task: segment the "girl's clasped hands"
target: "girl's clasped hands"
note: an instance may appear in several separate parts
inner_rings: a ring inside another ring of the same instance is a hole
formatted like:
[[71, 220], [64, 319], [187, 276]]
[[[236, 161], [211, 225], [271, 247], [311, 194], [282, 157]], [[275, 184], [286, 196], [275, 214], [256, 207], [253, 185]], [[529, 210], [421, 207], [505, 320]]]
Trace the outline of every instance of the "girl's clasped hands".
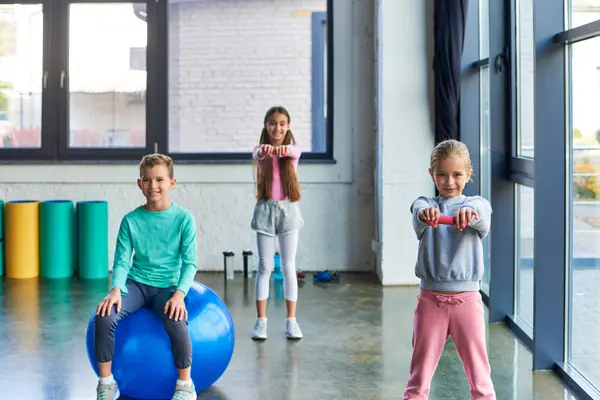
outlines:
[[[458, 231], [462, 231], [475, 220], [478, 219], [477, 213], [473, 210], [469, 208], [461, 208], [457, 210], [456, 215], [454, 219], [454, 223]], [[430, 208], [424, 208], [419, 215], [419, 217], [422, 221], [429, 222], [433, 222], [433, 227], [437, 228], [440, 217], [440, 210], [434, 206]]]
[[265, 144], [261, 145], [261, 151], [264, 157], [265, 156], [270, 156], [285, 157], [289, 156], [289, 152], [290, 154], [289, 148], [285, 145], [273, 146], [268, 144]]

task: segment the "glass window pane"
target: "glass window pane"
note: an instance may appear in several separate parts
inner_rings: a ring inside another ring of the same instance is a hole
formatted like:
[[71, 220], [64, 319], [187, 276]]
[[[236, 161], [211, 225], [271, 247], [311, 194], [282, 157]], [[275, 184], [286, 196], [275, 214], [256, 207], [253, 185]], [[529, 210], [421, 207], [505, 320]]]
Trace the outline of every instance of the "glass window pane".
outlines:
[[600, 332], [600, 314], [598, 310], [600, 298], [600, 223], [600, 121], [598, 112], [600, 105], [600, 37], [576, 43], [570, 46], [571, 64], [569, 79], [571, 94], [570, 104], [572, 129], [572, 167], [570, 239], [571, 256], [569, 270], [570, 292], [568, 297], [569, 309], [569, 332], [568, 361], [586, 377], [595, 386], [600, 387], [600, 346], [597, 346], [597, 339]]
[[519, 323], [523, 323], [532, 330], [533, 328], [533, 291], [534, 285], [533, 281], [534, 271], [534, 189], [521, 185], [516, 185], [516, 212], [518, 217], [516, 227], [517, 233], [515, 237], [517, 241], [517, 268], [516, 291], [517, 295], [516, 308], [516, 316]]
[[43, 16], [42, 5], [30, 5], [13, 4], [9, 5], [0, 5], [0, 148], [41, 148], [42, 97], [43, 75]]
[[321, 90], [323, 94], [323, 108], [322, 112], [326, 120], [327, 117], [327, 53], [328, 49], [327, 44], [327, 26], [326, 22], [322, 24], [323, 50], [323, 86]]
[[517, 119], [517, 145], [516, 147], [517, 155], [523, 157], [534, 157], [534, 75], [535, 55], [533, 13], [533, 0], [516, 0], [516, 15], [517, 13], [516, 34], [517, 90], [517, 102], [515, 111]]
[[479, 34], [480, 40], [480, 59], [485, 59], [483, 58], [489, 57], [489, 0], [479, 0], [479, 26], [480, 30]]
[[578, 27], [599, 19], [600, 19], [600, 0], [571, 0], [566, 3], [570, 5], [567, 11], [571, 20], [567, 24], [566, 29]]
[[[298, 144], [304, 152], [322, 150], [325, 133], [324, 128], [313, 132], [313, 118], [318, 118], [319, 127], [323, 126], [325, 96], [319, 95], [313, 116], [313, 91], [324, 91], [326, 56], [313, 60], [313, 46], [320, 46], [318, 50], [325, 52], [326, 31], [323, 25], [313, 23], [313, 14], [326, 12], [326, 0], [306, 0], [301, 3], [286, 1], [250, 2], [246, 0], [212, 1], [195, 0], [181, 1], [171, 0], [168, 5], [169, 45], [169, 153], [249, 152], [259, 139], [265, 113], [273, 105], [283, 105], [291, 113], [291, 128]], [[319, 71], [319, 76], [312, 76], [313, 69]], [[320, 38], [314, 44], [313, 38]], [[323, 135], [315, 139], [316, 134]]]
[[71, 4], [69, 20], [69, 144], [71, 148], [142, 148], [146, 146], [146, 72], [145, 51], [147, 44], [147, 23], [137, 15], [133, 3], [101, 3], [99, 4]]
[[[480, 150], [480, 192], [482, 196], [489, 200], [491, 196], [491, 164], [490, 141], [490, 120], [489, 97], [489, 68], [485, 67], [480, 69], [480, 128], [480, 141], [481, 145]], [[491, 231], [483, 241], [484, 257], [485, 268], [482, 283], [482, 290], [489, 295], [490, 273], [490, 238], [492, 233]]]

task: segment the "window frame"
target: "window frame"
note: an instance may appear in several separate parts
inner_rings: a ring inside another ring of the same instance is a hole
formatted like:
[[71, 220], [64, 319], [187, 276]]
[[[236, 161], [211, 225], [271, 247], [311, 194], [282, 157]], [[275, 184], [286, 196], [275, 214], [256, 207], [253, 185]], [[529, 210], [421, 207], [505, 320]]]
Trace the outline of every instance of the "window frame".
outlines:
[[[48, 56], [51, 44], [50, 39], [50, 25], [53, 15], [49, 2], [42, 0], [20, 0], [17, 4], [30, 5], [41, 5], [43, 16], [43, 42], [42, 49], [43, 53], [42, 64], [42, 72], [41, 76], [43, 81], [42, 87], [41, 134], [41, 146], [38, 148], [23, 148], [19, 149], [11, 148], [0, 148], [0, 163], [7, 163], [18, 162], [25, 158], [39, 162], [44, 161], [51, 160], [55, 152], [56, 132], [56, 128], [57, 122], [55, 108], [56, 103], [52, 101], [48, 91], [43, 88], [44, 85], [53, 85], [51, 73], [52, 67], [52, 57]], [[18, 1], [9, 0], [11, 1], [0, 0], [0, 4], [5, 5], [15, 5]]]
[[[572, 334], [569, 330], [571, 323], [571, 309], [572, 294], [570, 277], [573, 262], [572, 251], [570, 247], [572, 231], [572, 196], [554, 196], [558, 198], [551, 202], [551, 206], [561, 206], [564, 216], [563, 220], [564, 228], [563, 233], [558, 240], [562, 241], [562, 248], [564, 252], [564, 267], [559, 271], [552, 270], [554, 276], [545, 280], [544, 284], [553, 278], [556, 282], [547, 290], [555, 290], [558, 283], [563, 291], [556, 302], [561, 305], [562, 328], [559, 335], [545, 335], [562, 341], [562, 354], [555, 356], [556, 360], [553, 369], [570, 388], [582, 399], [590, 399], [600, 397], [600, 387], [594, 387], [586, 377], [568, 362], [569, 339]], [[560, 69], [562, 73], [556, 81], [554, 90], [561, 94], [560, 98], [564, 112], [562, 116], [563, 122], [563, 139], [554, 151], [554, 155], [549, 154], [546, 163], [550, 164], [550, 157], [556, 157], [558, 151], [567, 154], [563, 171], [565, 176], [564, 189], [570, 195], [568, 189], [572, 184], [572, 160], [570, 156], [572, 143], [568, 135], [573, 131], [570, 112], [571, 106], [571, 97], [567, 90], [571, 90], [571, 85], [568, 81], [570, 72], [572, 73], [570, 48], [572, 44], [600, 36], [600, 19], [574, 28], [560, 30], [551, 36], [548, 47], [552, 47], [553, 51], [562, 55], [562, 66], [555, 65], [550, 73], [555, 74]], [[554, 26], [558, 26], [558, 18], [562, 17], [563, 24], [570, 17], [569, 10], [565, 7], [561, 12], [553, 8], [554, 13], [549, 16], [543, 14], [544, 19], [553, 17]], [[551, 80], [547, 76], [544, 84]], [[549, 193], [551, 183], [547, 183]], [[546, 110], [551, 109], [548, 105]], [[552, 179], [547, 177], [548, 182]]]
[[[563, 1], [532, 0], [534, 4], [535, 77], [534, 138], [535, 153], [533, 158], [518, 157], [516, 152], [517, 138], [516, 92], [515, 27], [516, 21], [515, 0], [504, 2], [490, 1], [490, 56], [488, 62], [490, 70], [490, 85], [492, 192], [491, 200], [494, 210], [492, 217], [491, 264], [490, 295], [483, 297], [489, 308], [489, 322], [504, 322], [532, 353], [532, 370], [553, 370], [578, 398], [590, 399], [600, 395], [600, 388], [595, 388], [574, 368], [566, 362], [568, 317], [568, 273], [570, 254], [569, 241], [571, 216], [568, 192], [564, 195], [556, 195], [556, 187], [568, 190], [570, 177], [569, 132], [567, 69], [569, 55], [568, 44], [600, 35], [600, 20], [572, 29], [564, 29], [567, 11]], [[516, 238], [519, 205], [515, 200], [516, 184], [534, 188], [534, 260], [543, 272], [534, 274], [534, 332], [518, 324], [514, 314], [515, 306], [517, 269]], [[471, 68], [478, 69], [486, 66], [486, 59], [471, 61]], [[503, 64], [505, 68], [498, 69], [498, 63]]]
[[[0, 148], [0, 164], [75, 164], [128, 163], [139, 160], [145, 154], [156, 152], [167, 154], [181, 164], [245, 164], [251, 162], [251, 152], [236, 152], [172, 153], [168, 150], [169, 133], [168, 110], [168, 0], [51, 0], [20, 0], [0, 0], [0, 4], [41, 4], [43, 8], [43, 75], [47, 84], [42, 91], [41, 148]], [[145, 4], [147, 11], [146, 19], [148, 30], [147, 58], [146, 119], [146, 146], [142, 148], [68, 148], [68, 124], [69, 74], [68, 65], [69, 9], [71, 4], [91, 4], [114, 3], [132, 3]], [[318, 76], [312, 83], [312, 117], [313, 141], [317, 134], [324, 143], [325, 152], [304, 151], [300, 162], [335, 164], [333, 150], [334, 125], [333, 32], [333, 0], [326, 0], [327, 11], [314, 13], [311, 17], [312, 29], [311, 37], [313, 41], [320, 39], [320, 45], [313, 46], [312, 55], [319, 51], [320, 70], [315, 65], [319, 60], [312, 60], [312, 72]], [[327, 71], [323, 71], [324, 35], [316, 33], [315, 23], [327, 25]], [[316, 101], [320, 100], [319, 115], [323, 115], [323, 89], [327, 91], [327, 118], [315, 118]], [[320, 95], [315, 96], [315, 89], [321, 83]], [[327, 87], [323, 88], [325, 73], [327, 77]]]
[[[510, 326], [515, 304], [514, 293], [515, 268], [499, 268], [500, 265], [514, 265], [516, 247], [512, 236], [504, 232], [514, 232], [515, 224], [513, 216], [515, 211], [514, 196], [514, 186], [509, 179], [510, 173], [509, 162], [511, 157], [510, 136], [513, 128], [510, 121], [512, 70], [510, 66], [510, 56], [507, 40], [510, 36], [510, 2], [488, 1], [488, 56], [481, 57], [479, 40], [473, 41], [466, 35], [463, 56], [463, 72], [461, 82], [460, 126], [461, 140], [467, 144], [474, 160], [480, 160], [481, 137], [480, 128], [481, 88], [481, 69], [487, 68], [489, 84], [489, 142], [491, 171], [489, 176], [491, 189], [489, 200], [493, 206], [492, 223], [494, 233], [489, 237], [490, 255], [490, 266], [488, 292], [480, 291], [483, 300], [489, 310], [489, 322], [505, 322]], [[479, 32], [479, 7], [478, 2], [469, 2], [467, 21], [469, 32]], [[523, 341], [528, 339], [524, 332], [515, 332]], [[479, 178], [474, 176], [474, 187], [479, 188]], [[475, 194], [472, 189], [466, 194]], [[498, 248], [503, 251], [493, 251]]]
[[[465, 39], [462, 58], [460, 117], [460, 140], [466, 144], [470, 151], [474, 172], [471, 178], [472, 182], [465, 187], [465, 195], [482, 195], [482, 183], [484, 174], [488, 175], [488, 183], [491, 187], [490, 171], [484, 171], [483, 154], [483, 146], [488, 146], [491, 139], [491, 130], [485, 142], [482, 133], [482, 124], [485, 118], [482, 112], [482, 80], [483, 70], [488, 71], [488, 83], [490, 79], [491, 69], [489, 65], [489, 47], [486, 53], [482, 55], [482, 24], [487, 23], [482, 20], [482, 1], [471, 1], [468, 5], [465, 33]], [[491, 257], [486, 263], [488, 281], [484, 283], [482, 279], [480, 292], [485, 303], [489, 304], [491, 281]], [[484, 248], [486, 252], [491, 244], [491, 233]], [[488, 86], [488, 94], [491, 99], [490, 86]], [[489, 23], [486, 29], [489, 37]], [[488, 117], [491, 121], [491, 108]], [[489, 152], [488, 157], [493, 156]]]
[[325, 102], [325, 76], [326, 72], [324, 68], [325, 58], [325, 42], [327, 34], [323, 35], [327, 27], [327, 12], [313, 12], [311, 21], [312, 25], [312, 50], [311, 69], [312, 73], [311, 88], [312, 100], [311, 108], [312, 114], [311, 122], [312, 130], [312, 143], [317, 143], [319, 147], [325, 148], [325, 154], [330, 150], [327, 147], [328, 143], [332, 142], [332, 138], [327, 135], [330, 131], [327, 126], [327, 121], [332, 118], [325, 118], [323, 111], [323, 106]]

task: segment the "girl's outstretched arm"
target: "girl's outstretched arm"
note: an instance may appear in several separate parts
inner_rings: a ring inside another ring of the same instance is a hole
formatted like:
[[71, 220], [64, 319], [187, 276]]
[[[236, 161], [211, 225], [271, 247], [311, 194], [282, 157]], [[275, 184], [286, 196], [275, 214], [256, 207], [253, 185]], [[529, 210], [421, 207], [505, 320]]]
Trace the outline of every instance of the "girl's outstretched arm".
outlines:
[[252, 154], [253, 158], [259, 161], [262, 161], [265, 157], [264, 153], [263, 155], [262, 147], [259, 145], [254, 148]]
[[427, 223], [419, 218], [419, 214], [423, 209], [434, 206], [430, 203], [426, 197], [420, 196], [413, 202], [410, 208], [412, 215], [412, 222], [415, 233], [418, 239], [420, 240], [427, 227]]
[[302, 152], [298, 146], [294, 145], [287, 145], [288, 151], [288, 155], [286, 156], [294, 160], [298, 160], [300, 157]]
[[491, 224], [491, 220], [492, 208], [490, 202], [486, 199], [480, 196], [472, 196], [467, 198], [464, 204], [463, 208], [469, 208], [473, 210], [477, 213], [477, 219], [473, 220], [469, 226], [474, 229], [478, 231], [479, 235], [482, 239], [488, 235], [490, 228]]

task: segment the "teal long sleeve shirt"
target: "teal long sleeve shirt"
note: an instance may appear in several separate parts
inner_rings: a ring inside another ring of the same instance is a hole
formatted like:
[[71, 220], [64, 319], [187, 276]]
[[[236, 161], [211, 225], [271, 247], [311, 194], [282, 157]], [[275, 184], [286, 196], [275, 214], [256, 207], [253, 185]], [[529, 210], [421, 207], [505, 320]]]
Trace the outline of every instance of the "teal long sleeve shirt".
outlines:
[[128, 278], [140, 283], [159, 288], [175, 287], [186, 295], [197, 273], [197, 234], [195, 218], [190, 211], [172, 202], [168, 209], [158, 212], [147, 211], [142, 205], [125, 215], [121, 222], [117, 239], [114, 258], [112, 282], [112, 288], [116, 287], [120, 288], [123, 294], [127, 295], [126, 282]]

